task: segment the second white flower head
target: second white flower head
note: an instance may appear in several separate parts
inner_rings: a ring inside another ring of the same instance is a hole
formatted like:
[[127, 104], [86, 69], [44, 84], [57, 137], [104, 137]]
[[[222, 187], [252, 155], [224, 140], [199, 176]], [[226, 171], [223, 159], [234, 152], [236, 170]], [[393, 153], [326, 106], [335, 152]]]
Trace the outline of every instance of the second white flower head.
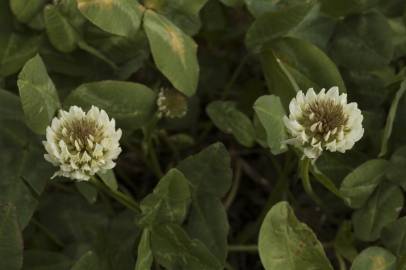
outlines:
[[292, 138], [287, 142], [302, 147], [305, 155], [309, 158], [314, 159], [318, 158], [324, 149], [333, 152], [339, 151], [343, 153], [353, 147], [355, 143], [362, 138], [364, 131], [362, 125], [363, 117], [356, 102], [347, 103], [347, 95], [344, 93], [340, 95], [338, 87], [332, 87], [326, 92], [324, 88], [317, 95], [311, 87], [305, 95], [302, 91], [298, 92], [295, 98], [293, 98], [289, 105], [290, 117], [284, 116], [284, 122]]
[[121, 129], [116, 130], [114, 118], [110, 120], [106, 112], [94, 106], [86, 113], [80, 107], [73, 106], [67, 111], [60, 110], [59, 117], [55, 117], [46, 131], [46, 139], [43, 143], [47, 152], [45, 159], [54, 165], [59, 167], [59, 171], [56, 172], [54, 176], [62, 176], [78, 180], [87, 180], [99, 171], [103, 171], [111, 169], [115, 166], [115, 160], [121, 152], [119, 141], [122, 135]]

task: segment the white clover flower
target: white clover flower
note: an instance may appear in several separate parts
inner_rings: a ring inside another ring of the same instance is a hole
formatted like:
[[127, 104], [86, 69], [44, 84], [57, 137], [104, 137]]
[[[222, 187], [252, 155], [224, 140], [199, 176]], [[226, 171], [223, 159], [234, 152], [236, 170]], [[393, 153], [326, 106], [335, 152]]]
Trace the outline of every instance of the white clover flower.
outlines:
[[44, 156], [46, 160], [59, 167], [59, 171], [56, 172], [53, 177], [60, 176], [78, 180], [87, 180], [99, 171], [103, 171], [111, 169], [115, 166], [115, 160], [121, 152], [119, 141], [122, 135], [122, 130], [115, 130], [115, 120], [109, 118], [106, 112], [94, 106], [86, 113], [80, 108], [76, 106], [71, 106], [68, 112], [61, 110], [59, 113], [59, 117], [55, 117], [52, 121], [51, 126], [47, 127], [46, 134], [46, 139], [43, 143], [47, 152]]
[[345, 93], [340, 95], [338, 87], [332, 87], [326, 92], [323, 88], [317, 96], [312, 88], [307, 91], [306, 95], [301, 91], [298, 92], [295, 98], [293, 98], [289, 105], [290, 117], [284, 116], [284, 122], [292, 138], [286, 142], [303, 148], [304, 155], [311, 159], [315, 159], [319, 157], [324, 149], [333, 152], [337, 151], [343, 153], [353, 147], [356, 142], [362, 138], [364, 131], [362, 125], [363, 117], [356, 102], [347, 103], [347, 96]]

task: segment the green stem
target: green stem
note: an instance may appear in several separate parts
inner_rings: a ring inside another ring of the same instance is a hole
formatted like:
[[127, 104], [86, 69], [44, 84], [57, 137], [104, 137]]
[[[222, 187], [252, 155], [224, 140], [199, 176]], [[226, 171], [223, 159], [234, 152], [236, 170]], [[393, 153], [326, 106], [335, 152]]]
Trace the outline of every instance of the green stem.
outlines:
[[303, 187], [305, 191], [317, 204], [321, 206], [322, 204], [322, 202], [318, 196], [314, 193], [311, 183], [309, 173], [309, 169], [311, 161], [310, 159], [306, 158], [305, 158], [300, 161], [300, 168], [302, 183]]
[[252, 252], [257, 253], [258, 251], [258, 246], [254, 245], [229, 245], [228, 247], [228, 251], [231, 252]]
[[149, 148], [149, 155], [151, 159], [151, 164], [154, 170], [156, 176], [159, 178], [163, 177], [163, 173], [161, 167], [161, 166], [157, 157], [156, 153], [155, 148], [153, 145], [152, 140], [150, 140], [148, 148]]
[[180, 159], [180, 154], [178, 150], [173, 144], [170, 140], [167, 133], [165, 132], [164, 131], [161, 135], [163, 139], [168, 146], [171, 150], [175, 158], [175, 160], [177, 163]]
[[152, 133], [155, 129], [159, 119], [157, 115], [155, 115], [150, 124], [143, 130], [144, 132], [144, 145], [144, 149], [148, 165], [153, 171], [156, 176], [156, 177], [160, 178], [164, 175], [163, 174], [161, 167], [156, 154], [152, 139]]
[[140, 208], [137, 202], [136, 202], [125, 194], [117, 190], [113, 190], [111, 189], [107, 186], [99, 179], [98, 178], [93, 176], [90, 181], [96, 188], [115, 199], [117, 201], [129, 209], [133, 211], [138, 214], [141, 212]]
[[222, 98], [225, 99], [228, 95], [232, 88], [234, 84], [241, 72], [244, 66], [248, 59], [249, 55], [247, 53], [241, 60], [239, 64], [235, 70], [232, 76], [226, 86], [223, 92]]
[[347, 270], [347, 268], [344, 260], [340, 254], [336, 251], [335, 253], [339, 266], [339, 270]]
[[335, 185], [334, 182], [325, 175], [317, 170], [316, 168], [312, 166], [310, 169], [310, 170], [312, 174], [316, 179], [319, 183], [321, 183], [324, 187], [337, 196], [337, 197], [342, 198], [342, 196], [340, 192]]
[[241, 171], [242, 171], [241, 167], [241, 163], [242, 162], [238, 161], [236, 163], [235, 175], [233, 184], [231, 189], [225, 200], [224, 205], [225, 209], [228, 210], [232, 204], [235, 198], [240, 185], [241, 179]]

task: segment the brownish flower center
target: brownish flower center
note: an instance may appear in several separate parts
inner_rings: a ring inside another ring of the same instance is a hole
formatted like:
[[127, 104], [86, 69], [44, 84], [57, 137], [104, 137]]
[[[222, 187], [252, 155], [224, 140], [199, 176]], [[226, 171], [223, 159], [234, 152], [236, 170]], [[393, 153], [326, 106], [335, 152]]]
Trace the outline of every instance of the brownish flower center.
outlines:
[[338, 104], [333, 100], [329, 99], [327, 100], [316, 100], [309, 104], [305, 107], [303, 116], [300, 121], [303, 126], [305, 126], [307, 131], [314, 137], [318, 139], [325, 136], [329, 132], [334, 134], [344, 128], [348, 120], [348, 116], [344, 113], [342, 104]]
[[91, 151], [96, 143], [100, 143], [104, 138], [104, 134], [102, 126], [98, 125], [98, 123], [92, 119], [85, 118], [81, 118], [67, 121], [62, 125], [60, 130], [57, 134], [57, 140], [63, 140], [67, 145], [70, 152], [85, 152], [83, 151], [91, 152]]
[[89, 135], [93, 136], [93, 137], [97, 134], [98, 127], [95, 121], [91, 121], [85, 118], [83, 118], [75, 121], [68, 122], [65, 126], [68, 131], [74, 140], [86, 141], [90, 136]]

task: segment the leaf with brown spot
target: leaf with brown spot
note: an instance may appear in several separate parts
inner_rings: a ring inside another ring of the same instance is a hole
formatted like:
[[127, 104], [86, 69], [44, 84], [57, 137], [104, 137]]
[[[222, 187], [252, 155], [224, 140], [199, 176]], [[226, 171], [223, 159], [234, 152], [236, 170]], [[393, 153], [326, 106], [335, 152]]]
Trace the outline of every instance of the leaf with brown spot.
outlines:
[[396, 266], [396, 257], [388, 251], [383, 248], [379, 247], [370, 247], [361, 252], [355, 259], [351, 268], [351, 270], [394, 270]]
[[134, 35], [140, 27], [143, 10], [137, 2], [138, 1], [126, 0], [77, 0], [77, 6], [81, 13], [90, 21], [104, 31], [117, 35], [129, 37]]
[[144, 0], [144, 6], [148, 9], [153, 10], [158, 13], [164, 16], [183, 31], [189, 35], [193, 35], [199, 32], [202, 25], [199, 14], [201, 10], [206, 4], [209, 0]]
[[176, 88], [187, 96], [192, 96], [195, 92], [197, 87], [199, 75], [199, 67], [197, 57], [197, 46], [194, 40], [184, 33], [177, 27], [163, 16], [156, 13], [150, 10], [145, 12], [144, 21], [144, 26], [150, 45], [153, 57], [158, 69], [164, 74], [173, 85]]
[[332, 266], [326, 256], [322, 246], [311, 229], [305, 224], [300, 222], [296, 217], [292, 209], [287, 202], [280, 202], [273, 207], [266, 216], [260, 230], [259, 239], [259, 252], [262, 263], [266, 270], [301, 270], [305, 269], [312, 270], [333, 270]]
[[178, 35], [174, 30], [169, 27], [166, 27], [166, 30], [170, 38], [170, 44], [175, 54], [178, 54], [181, 59], [183, 66], [186, 66], [185, 57], [185, 48], [183, 43], [183, 39], [182, 35]]

